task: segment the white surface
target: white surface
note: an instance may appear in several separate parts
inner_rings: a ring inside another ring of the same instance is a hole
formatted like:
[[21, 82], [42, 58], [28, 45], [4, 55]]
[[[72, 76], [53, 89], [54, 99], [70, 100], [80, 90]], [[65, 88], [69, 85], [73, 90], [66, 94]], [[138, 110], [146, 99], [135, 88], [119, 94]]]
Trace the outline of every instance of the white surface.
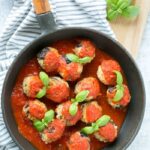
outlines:
[[[148, 19], [147, 23], [143, 37], [141, 46], [137, 56], [136, 60], [144, 78], [144, 80], [145, 84], [147, 101], [145, 115], [143, 123], [141, 128], [137, 136], [133, 142], [128, 149], [129, 150], [148, 150], [150, 146], [150, 13]], [[13, 4], [13, 0], [0, 0], [0, 34], [4, 25], [4, 22], [7, 17], [10, 10]]]

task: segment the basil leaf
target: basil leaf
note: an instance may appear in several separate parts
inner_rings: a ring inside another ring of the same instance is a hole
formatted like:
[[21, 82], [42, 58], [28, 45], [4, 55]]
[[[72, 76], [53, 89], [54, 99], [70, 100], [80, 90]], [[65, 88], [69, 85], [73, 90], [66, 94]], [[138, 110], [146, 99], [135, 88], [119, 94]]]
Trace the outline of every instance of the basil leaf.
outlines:
[[79, 59], [79, 63], [84, 64], [89, 63], [93, 60], [92, 59], [91, 57], [83, 57], [85, 58], [81, 58]]
[[104, 115], [98, 119], [95, 124], [99, 127], [105, 126], [110, 120], [110, 116], [106, 115]]
[[82, 91], [76, 95], [75, 100], [76, 98], [76, 102], [83, 102], [87, 97], [89, 93], [89, 91], [87, 90], [83, 90], [85, 91]]
[[114, 102], [117, 102], [121, 100], [124, 94], [124, 89], [122, 85], [119, 89], [117, 89], [116, 93], [113, 99]]
[[94, 123], [92, 123], [92, 125], [94, 132], [99, 130], [99, 128], [98, 124]]
[[37, 93], [36, 98], [41, 98], [46, 95], [46, 87], [44, 87]]
[[94, 132], [94, 131], [93, 127], [89, 126], [87, 127], [85, 127], [81, 129], [81, 132], [88, 135], [89, 134], [95, 133]]
[[130, 6], [125, 9], [124, 10], [122, 14], [123, 16], [128, 17], [135, 17], [139, 14], [140, 10], [141, 9], [137, 6], [134, 6], [132, 5]]
[[39, 75], [40, 78], [45, 86], [47, 87], [49, 83], [49, 77], [45, 72], [41, 71]]
[[107, 19], [111, 21], [112, 20], [116, 19], [118, 17], [119, 13], [115, 10], [110, 9], [108, 10], [107, 11]]
[[77, 99], [71, 98], [71, 102], [73, 102], [73, 104], [76, 100]]
[[79, 57], [77, 55], [73, 54], [69, 53], [71, 54], [66, 54], [66, 57], [72, 62], [79, 62]]
[[116, 75], [116, 82], [118, 85], [122, 85], [123, 81], [123, 78], [121, 72], [117, 71], [114, 71]]
[[52, 110], [50, 110], [46, 112], [43, 120], [44, 120], [44, 122], [48, 124], [48, 123], [52, 121], [54, 117], [54, 111]]
[[69, 108], [69, 113], [73, 116], [75, 116], [78, 110], [78, 108], [77, 103], [72, 103], [70, 107]]
[[34, 127], [39, 131], [42, 131], [45, 127], [44, 123], [39, 120], [35, 120], [33, 123]]
[[129, 0], [125, 0], [120, 4], [119, 8], [123, 10], [123, 9], [127, 8], [130, 4]]

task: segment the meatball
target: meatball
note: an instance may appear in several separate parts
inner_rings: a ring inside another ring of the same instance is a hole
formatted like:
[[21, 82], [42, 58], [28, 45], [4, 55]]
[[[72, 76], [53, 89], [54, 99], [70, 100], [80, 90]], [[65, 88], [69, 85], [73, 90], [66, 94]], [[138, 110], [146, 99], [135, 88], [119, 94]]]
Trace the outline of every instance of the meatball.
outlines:
[[98, 77], [101, 82], [106, 85], [115, 85], [116, 83], [116, 73], [115, 75], [114, 71], [119, 71], [120, 73], [121, 69], [121, 68], [119, 64], [114, 60], [103, 60], [100, 66], [98, 67], [97, 74]]
[[82, 65], [79, 63], [69, 61], [66, 57], [61, 57], [60, 59], [60, 63], [58, 71], [59, 73], [62, 77], [63, 78], [68, 81], [74, 81], [78, 79], [79, 77], [80, 79], [80, 76], [83, 70], [83, 65]]
[[72, 134], [68, 142], [67, 143], [68, 149], [71, 150], [90, 150], [90, 139], [86, 136], [80, 133], [80, 132], [76, 132]]
[[82, 113], [80, 108], [78, 105], [78, 110], [76, 114], [77, 115], [72, 116], [69, 112], [69, 109], [72, 103], [71, 101], [66, 101], [68, 102], [65, 102], [57, 106], [56, 110], [57, 116], [55, 116], [59, 119], [61, 119], [65, 120], [67, 126], [72, 126], [76, 124], [81, 118], [82, 117]]
[[47, 112], [47, 108], [46, 105], [38, 100], [31, 101], [31, 100], [27, 102], [26, 103], [24, 106], [22, 111], [24, 116], [26, 116], [28, 119], [33, 120], [37, 119], [42, 120], [40, 119], [44, 118], [45, 113]]
[[94, 133], [95, 138], [102, 142], [106, 142], [104, 143], [109, 142], [113, 142], [116, 138], [118, 133], [117, 128], [117, 127], [111, 120], [110, 122], [105, 125], [106, 126], [100, 127], [98, 131]]
[[58, 77], [54, 77], [50, 78], [49, 86], [48, 86], [46, 94], [46, 97], [51, 100], [58, 103], [62, 102], [66, 100], [67, 100], [67, 99], [69, 95], [70, 90], [69, 87], [68, 83], [62, 79]]
[[102, 116], [102, 110], [101, 105], [100, 107], [96, 101], [92, 101], [94, 102], [91, 102], [83, 104], [82, 111], [82, 119], [81, 120], [86, 123], [90, 123], [94, 122]]
[[116, 87], [109, 87], [107, 91], [107, 99], [109, 104], [114, 108], [121, 108], [126, 107], [129, 103], [131, 98], [129, 90], [127, 86], [125, 85], [123, 85], [124, 89], [124, 93], [123, 96], [120, 101], [115, 102], [114, 100], [113, 102], [113, 99], [116, 93]]
[[64, 132], [65, 128], [65, 124], [63, 120], [55, 119], [54, 121], [49, 123], [47, 128], [45, 128], [41, 134], [41, 138], [45, 143], [46, 144], [51, 143], [55, 141], [56, 141], [61, 138]]
[[92, 77], [89, 77], [85, 78], [78, 82], [75, 87], [75, 93], [77, 94], [82, 91], [84, 90], [88, 90], [89, 92], [89, 93], [86, 99], [87, 101], [97, 98], [97, 97], [100, 93], [100, 87], [99, 83], [97, 79]]
[[95, 56], [95, 51], [96, 49], [94, 44], [89, 40], [79, 40], [78, 43], [74, 49], [75, 54], [81, 58], [86, 57], [91, 57], [93, 59]]
[[38, 93], [43, 87], [44, 86], [42, 82], [39, 77], [40, 76], [27, 76], [29, 77], [25, 77], [23, 81], [23, 91], [27, 96], [32, 98], [36, 98], [36, 96]]
[[37, 59], [39, 64], [42, 68], [43, 69], [47, 72], [52, 72], [57, 71], [57, 70], [59, 66], [59, 60], [60, 56], [57, 50], [57, 49], [51, 47], [48, 47], [44, 48], [39, 54], [38, 52]]

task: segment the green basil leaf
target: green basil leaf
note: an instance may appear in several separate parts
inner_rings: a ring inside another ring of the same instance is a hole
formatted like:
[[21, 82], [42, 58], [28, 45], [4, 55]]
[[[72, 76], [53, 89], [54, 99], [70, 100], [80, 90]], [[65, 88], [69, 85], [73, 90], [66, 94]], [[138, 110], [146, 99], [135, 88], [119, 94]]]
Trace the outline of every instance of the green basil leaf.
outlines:
[[116, 19], [117, 18], [119, 14], [116, 10], [108, 9], [107, 12], [107, 19], [111, 21]]
[[93, 60], [92, 59], [91, 57], [83, 57], [85, 58], [81, 58], [79, 59], [79, 63], [84, 64], [89, 63]]
[[49, 83], [49, 77], [45, 72], [41, 71], [39, 75], [41, 80], [42, 80], [43, 84], [47, 87]]
[[73, 104], [76, 100], [77, 99], [71, 98], [71, 102], [73, 102]]
[[98, 119], [95, 124], [99, 127], [105, 126], [110, 120], [110, 116], [106, 115], [104, 115]]
[[122, 10], [128, 7], [130, 4], [129, 0], [124, 0], [123, 3], [118, 7]]
[[48, 124], [50, 122], [54, 119], [54, 111], [52, 109], [46, 112], [43, 120], [44, 120], [44, 122]]
[[82, 91], [76, 95], [75, 100], [76, 98], [76, 102], [83, 102], [87, 97], [89, 93], [89, 91], [87, 90], [83, 90], [85, 91]]
[[94, 131], [93, 127], [89, 126], [83, 128], [82, 127], [81, 132], [87, 135], [90, 134], [94, 133]]
[[114, 71], [116, 75], [116, 82], [118, 85], [122, 85], [123, 81], [123, 78], [121, 72], [117, 71]]
[[73, 116], [75, 116], [78, 110], [78, 106], [77, 103], [72, 103], [69, 109], [69, 113]]
[[71, 54], [66, 54], [66, 57], [72, 62], [79, 62], [79, 57], [77, 55], [73, 54], [69, 53]]
[[44, 123], [39, 120], [35, 120], [33, 123], [34, 127], [39, 131], [42, 131], [45, 127]]
[[137, 6], [134, 6], [132, 5], [130, 6], [125, 9], [124, 10], [122, 14], [122, 15], [126, 17], [131, 17], [129, 18], [134, 17], [135, 17], [139, 14], [140, 10], [141, 9]]
[[124, 89], [122, 85], [119, 89], [117, 89], [116, 93], [113, 99], [114, 102], [117, 102], [121, 100], [124, 94]]
[[118, 0], [117, 4], [117, 8], [123, 9], [129, 6], [131, 2], [131, 0]]
[[41, 98], [46, 95], [46, 87], [44, 87], [37, 93], [36, 98]]
[[94, 123], [92, 123], [92, 125], [94, 132], [99, 130], [99, 128], [98, 124]]

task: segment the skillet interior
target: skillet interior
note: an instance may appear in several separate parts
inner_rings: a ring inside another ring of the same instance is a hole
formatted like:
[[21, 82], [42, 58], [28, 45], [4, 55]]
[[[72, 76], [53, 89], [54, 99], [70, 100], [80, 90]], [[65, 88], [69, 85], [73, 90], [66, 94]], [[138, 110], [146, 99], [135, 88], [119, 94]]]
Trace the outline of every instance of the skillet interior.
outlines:
[[28, 45], [23, 49], [14, 61], [9, 70], [6, 76], [3, 87], [2, 96], [2, 109], [5, 123], [10, 133], [10, 134], [19, 146], [20, 148], [28, 150], [34, 150], [35, 148], [26, 140], [24, 138], [18, 131], [16, 122], [13, 115], [11, 107], [11, 101], [10, 97], [18, 74], [23, 65], [27, 63], [30, 59], [34, 57], [38, 51], [52, 43], [57, 40], [76, 37], [80, 36], [88, 38], [92, 40], [96, 45], [96, 46], [115, 58], [119, 62], [123, 69], [125, 73], [128, 83], [129, 88], [131, 92], [132, 99], [128, 109], [128, 113], [127, 114], [126, 119], [121, 129], [119, 136], [116, 141], [106, 148], [104, 150], [114, 149], [119, 150], [126, 149], [131, 142], [132, 142], [138, 131], [142, 122], [144, 113], [145, 105], [145, 92], [142, 79], [140, 74], [134, 62], [134, 61], [126, 51], [120, 44], [116, 44], [116, 42], [105, 35], [99, 32], [90, 29], [80, 28], [68, 28], [64, 29], [61, 29], [50, 34], [45, 35], [39, 38]]

